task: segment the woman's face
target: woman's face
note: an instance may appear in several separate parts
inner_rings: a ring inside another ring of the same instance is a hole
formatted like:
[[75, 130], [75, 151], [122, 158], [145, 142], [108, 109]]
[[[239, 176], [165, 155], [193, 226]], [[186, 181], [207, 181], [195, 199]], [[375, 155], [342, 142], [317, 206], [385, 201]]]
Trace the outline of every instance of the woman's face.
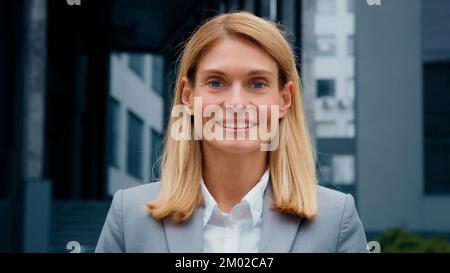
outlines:
[[[259, 134], [256, 138], [250, 138], [250, 130], [261, 127], [261, 106], [267, 106], [267, 126], [270, 131], [271, 113], [271, 105], [279, 106], [276, 119], [284, 117], [291, 103], [293, 84], [290, 80], [280, 89], [277, 63], [268, 55], [258, 47], [248, 42], [236, 38], [226, 37], [218, 42], [206, 52], [202, 56], [198, 64], [195, 77], [195, 86], [185, 76], [182, 80], [183, 91], [182, 100], [185, 105], [189, 107], [192, 113], [199, 114], [194, 108], [194, 97], [200, 97], [203, 111], [209, 106], [214, 106], [221, 109], [223, 114], [215, 117], [215, 122], [211, 122], [212, 117], [207, 117], [201, 112], [202, 130], [208, 121], [212, 123], [211, 131], [221, 130], [223, 139], [202, 140], [204, 145], [211, 145], [224, 152], [237, 154], [250, 153], [261, 150], [262, 141]], [[248, 114], [238, 114], [240, 109], [252, 109], [256, 109], [257, 115]], [[236, 137], [239, 133], [241, 138]]]

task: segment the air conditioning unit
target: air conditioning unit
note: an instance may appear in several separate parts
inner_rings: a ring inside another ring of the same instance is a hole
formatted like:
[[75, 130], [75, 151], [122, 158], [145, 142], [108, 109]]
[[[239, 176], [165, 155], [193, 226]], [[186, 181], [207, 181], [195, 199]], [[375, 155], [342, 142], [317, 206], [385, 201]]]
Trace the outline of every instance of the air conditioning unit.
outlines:
[[333, 97], [323, 97], [322, 100], [322, 105], [324, 109], [329, 110], [335, 107], [335, 98]]

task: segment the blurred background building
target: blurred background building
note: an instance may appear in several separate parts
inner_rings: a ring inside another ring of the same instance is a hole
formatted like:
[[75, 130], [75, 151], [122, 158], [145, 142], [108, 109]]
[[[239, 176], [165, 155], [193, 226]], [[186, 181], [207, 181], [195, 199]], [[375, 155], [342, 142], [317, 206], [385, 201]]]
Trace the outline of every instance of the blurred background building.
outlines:
[[364, 0], [192, 0], [149, 1], [145, 0], [77, 1], [18, 0], [0, 1], [0, 252], [70, 252], [65, 248], [69, 241], [79, 241], [83, 252], [91, 252], [95, 246], [114, 192], [120, 189], [154, 181], [158, 179], [157, 165], [169, 113], [177, 59], [182, 43], [202, 21], [217, 14], [233, 10], [246, 10], [284, 24], [289, 32], [289, 41], [300, 59], [298, 66], [301, 73], [306, 113], [317, 151], [319, 178], [322, 185], [353, 194], [369, 240], [391, 228], [400, 228], [425, 237], [440, 234], [450, 238], [450, 2], [446, 0], [414, 0], [380, 1], [381, 5], [370, 5]]

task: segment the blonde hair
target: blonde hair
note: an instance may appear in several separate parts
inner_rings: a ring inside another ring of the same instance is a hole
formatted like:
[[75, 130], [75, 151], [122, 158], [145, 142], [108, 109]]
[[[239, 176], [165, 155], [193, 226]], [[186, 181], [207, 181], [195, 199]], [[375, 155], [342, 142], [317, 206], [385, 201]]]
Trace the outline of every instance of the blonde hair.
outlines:
[[[191, 82], [195, 82], [195, 75], [198, 62], [204, 53], [219, 40], [224, 37], [238, 37], [251, 42], [260, 48], [275, 60], [279, 68], [280, 81], [292, 81], [294, 85], [291, 105], [286, 116], [280, 120], [279, 129], [279, 147], [274, 151], [269, 152], [269, 168], [272, 186], [273, 196], [271, 208], [307, 218], [309, 220], [313, 219], [317, 214], [315, 158], [302, 105], [300, 80], [296, 66], [296, 57], [288, 43], [285, 32], [281, 30], [281, 25], [256, 16], [248, 12], [241, 11], [218, 15], [208, 20], [198, 28], [186, 43], [179, 64], [172, 106], [181, 104], [182, 88], [181, 81], [182, 77], [188, 77]], [[152, 216], [157, 219], [169, 217], [176, 222], [183, 221], [190, 218], [198, 207], [203, 206], [203, 196], [201, 191], [200, 182], [202, 174], [202, 158], [200, 140], [176, 140], [170, 137], [170, 129], [172, 125], [179, 117], [171, 117], [165, 136], [165, 143], [161, 161], [161, 191], [155, 200], [147, 203], [147, 209]]]

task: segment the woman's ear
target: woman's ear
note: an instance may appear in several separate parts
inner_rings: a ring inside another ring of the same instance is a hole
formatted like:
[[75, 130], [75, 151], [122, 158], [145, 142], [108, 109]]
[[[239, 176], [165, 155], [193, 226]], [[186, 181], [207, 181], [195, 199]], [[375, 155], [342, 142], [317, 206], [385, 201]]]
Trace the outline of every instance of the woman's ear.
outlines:
[[181, 80], [182, 95], [181, 96], [182, 103], [189, 108], [190, 113], [192, 116], [193, 111], [194, 95], [193, 90], [191, 87], [190, 82], [188, 78], [184, 76]]
[[280, 92], [281, 100], [279, 109], [280, 113], [280, 118], [283, 118], [287, 113], [291, 105], [292, 101], [292, 96], [294, 88], [294, 85], [292, 81], [288, 81]]

